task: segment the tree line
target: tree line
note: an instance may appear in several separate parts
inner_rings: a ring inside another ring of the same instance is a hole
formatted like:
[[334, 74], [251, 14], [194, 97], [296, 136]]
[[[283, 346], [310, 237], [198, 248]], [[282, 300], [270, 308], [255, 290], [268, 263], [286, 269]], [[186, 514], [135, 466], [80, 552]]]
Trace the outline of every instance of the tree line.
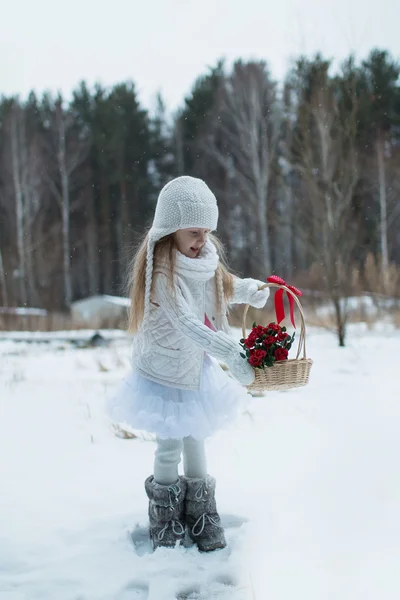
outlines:
[[27, 306], [68, 311], [72, 301], [93, 294], [121, 294], [131, 252], [150, 220], [159, 190], [171, 178], [185, 173], [203, 178], [217, 195], [220, 208], [219, 233], [225, 243], [231, 266], [240, 274], [264, 278], [274, 272], [294, 282], [308, 281], [331, 297], [340, 320], [345, 320], [340, 299], [350, 294], [356, 277], [367, 283], [363, 269], [372, 256], [379, 272], [379, 288], [383, 294], [394, 294], [393, 267], [400, 264], [400, 104], [399, 63], [385, 50], [375, 49], [358, 64], [351, 55], [335, 73], [329, 60], [321, 55], [298, 58], [280, 87], [271, 76], [266, 62], [237, 60], [230, 69], [221, 61], [197, 78], [179, 110], [171, 116], [159, 95], [155, 112], [151, 113], [139, 103], [134, 83], [125, 81], [108, 89], [98, 84], [92, 90], [82, 81], [68, 102], [59, 95], [31, 93], [27, 99], [3, 96], [0, 101], [0, 306]]

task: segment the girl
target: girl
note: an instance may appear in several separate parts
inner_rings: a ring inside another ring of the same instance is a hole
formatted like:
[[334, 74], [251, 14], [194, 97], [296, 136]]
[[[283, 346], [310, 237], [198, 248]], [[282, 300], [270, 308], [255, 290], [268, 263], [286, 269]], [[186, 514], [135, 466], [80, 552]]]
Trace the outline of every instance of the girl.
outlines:
[[[157, 441], [153, 474], [146, 479], [145, 488], [149, 501], [150, 532], [154, 548], [161, 546], [173, 547], [184, 539], [186, 525], [189, 535], [202, 552], [225, 547], [226, 543], [215, 501], [215, 479], [207, 474], [204, 440], [216, 430], [230, 422], [235, 415], [240, 399], [247, 394], [242, 386], [224, 372], [215, 359], [224, 360], [233, 375], [241, 384], [248, 385], [254, 381], [254, 370], [240, 355], [241, 346], [228, 335], [227, 307], [229, 303], [247, 303], [258, 308], [264, 307], [270, 290], [258, 291], [261, 281], [236, 278], [226, 269], [218, 255], [219, 244], [210, 233], [217, 228], [218, 210], [215, 196], [202, 180], [184, 175], [171, 181], [160, 192], [152, 225], [134, 260], [130, 282], [132, 300], [128, 328], [134, 335], [132, 358], [133, 370], [110, 407], [113, 420], [128, 423], [131, 427], [156, 433]], [[185, 477], [177, 475], [182, 452]]]

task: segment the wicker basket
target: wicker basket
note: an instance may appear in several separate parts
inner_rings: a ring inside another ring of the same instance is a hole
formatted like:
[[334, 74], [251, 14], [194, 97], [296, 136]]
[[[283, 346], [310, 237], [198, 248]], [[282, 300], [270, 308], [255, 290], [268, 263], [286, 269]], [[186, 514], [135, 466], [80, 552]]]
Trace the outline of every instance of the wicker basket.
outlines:
[[[295, 294], [285, 286], [273, 283], [265, 283], [259, 290], [269, 287], [274, 287], [283, 289], [293, 297], [299, 309], [301, 320], [301, 328], [297, 354], [295, 359], [290, 359], [273, 363], [273, 367], [255, 368], [255, 381], [246, 388], [250, 391], [287, 390], [307, 385], [308, 384], [311, 367], [313, 363], [312, 359], [306, 357], [306, 330], [303, 310], [300, 302]], [[244, 310], [242, 324], [242, 330], [243, 338], [247, 338], [246, 329], [246, 317], [250, 305], [246, 305]], [[299, 357], [302, 351], [302, 358]]]

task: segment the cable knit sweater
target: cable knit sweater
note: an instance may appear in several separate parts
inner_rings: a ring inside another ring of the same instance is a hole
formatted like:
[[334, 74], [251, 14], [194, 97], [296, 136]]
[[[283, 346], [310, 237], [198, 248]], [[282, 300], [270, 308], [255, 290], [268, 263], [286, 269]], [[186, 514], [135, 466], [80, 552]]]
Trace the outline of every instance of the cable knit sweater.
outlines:
[[[154, 270], [150, 309], [141, 329], [134, 339], [132, 357], [135, 368], [144, 376], [163, 385], [185, 389], [200, 389], [204, 351], [225, 362], [229, 367], [233, 375], [243, 384], [250, 384], [254, 378], [254, 372], [250, 365], [240, 357], [240, 345], [229, 334], [229, 328], [226, 317], [227, 307], [222, 297], [221, 310], [217, 311], [217, 289], [215, 271], [218, 261], [215, 262], [215, 248], [208, 245], [206, 258], [210, 268], [199, 269], [198, 259], [189, 259], [178, 253], [177, 267], [175, 271], [173, 290], [169, 282], [167, 266], [157, 265]], [[260, 293], [258, 289], [262, 282], [252, 279], [235, 279], [233, 297], [231, 303], [247, 303], [260, 307], [264, 305], [268, 297], [268, 288]], [[214, 331], [204, 324], [206, 315], [217, 331]]]

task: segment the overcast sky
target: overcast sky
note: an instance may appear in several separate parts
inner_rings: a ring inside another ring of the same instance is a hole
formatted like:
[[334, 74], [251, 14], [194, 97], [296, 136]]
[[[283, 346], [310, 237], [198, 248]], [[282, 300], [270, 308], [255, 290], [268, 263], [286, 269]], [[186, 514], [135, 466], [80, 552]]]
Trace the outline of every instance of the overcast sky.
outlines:
[[176, 108], [190, 89], [195, 78], [223, 56], [229, 62], [239, 57], [266, 59], [274, 76], [282, 80], [292, 57], [301, 53], [312, 54], [319, 50], [338, 61], [353, 51], [360, 58], [364, 58], [373, 46], [388, 49], [396, 58], [400, 56], [400, 0], [367, 1], [363, 0], [183, 0], [68, 0], [58, 4], [55, 0], [0, 0], [1, 15], [0, 28], [0, 93], [26, 95], [29, 90], [62, 90], [67, 96], [80, 80], [84, 79], [92, 86], [97, 80], [106, 85], [129, 79], [135, 81], [141, 101], [150, 108], [157, 91], [161, 91], [170, 109]]

